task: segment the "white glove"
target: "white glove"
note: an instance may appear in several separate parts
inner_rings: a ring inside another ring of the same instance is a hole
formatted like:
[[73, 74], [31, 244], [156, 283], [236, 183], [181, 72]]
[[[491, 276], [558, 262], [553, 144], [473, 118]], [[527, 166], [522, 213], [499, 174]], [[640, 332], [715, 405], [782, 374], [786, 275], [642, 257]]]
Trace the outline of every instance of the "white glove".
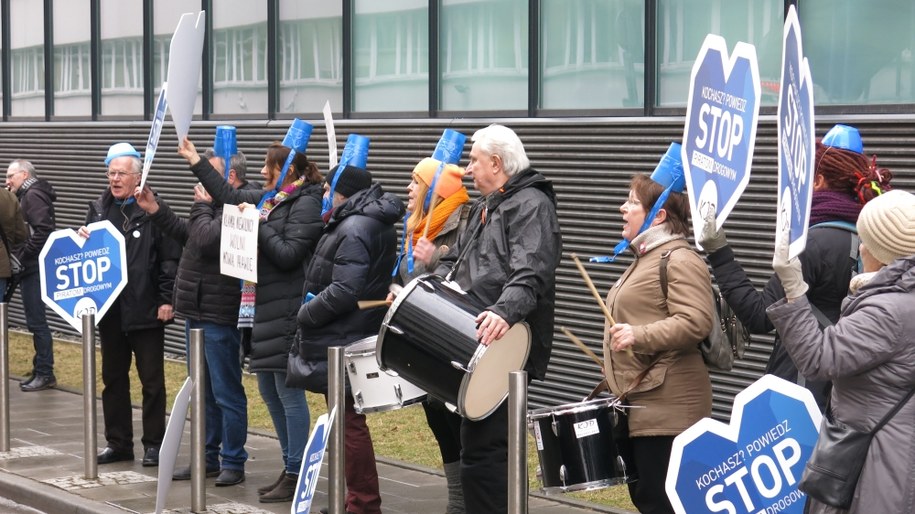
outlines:
[[728, 245], [727, 239], [723, 230], [718, 230], [716, 226], [716, 213], [714, 208], [708, 208], [703, 216], [704, 222], [698, 243], [707, 254], [711, 254]]
[[788, 259], [789, 239], [789, 231], [787, 225], [777, 233], [777, 235], [774, 254], [772, 264], [774, 270], [781, 282], [785, 292], [786, 298], [790, 301], [805, 295], [809, 287], [803, 279], [802, 267], [798, 258]]

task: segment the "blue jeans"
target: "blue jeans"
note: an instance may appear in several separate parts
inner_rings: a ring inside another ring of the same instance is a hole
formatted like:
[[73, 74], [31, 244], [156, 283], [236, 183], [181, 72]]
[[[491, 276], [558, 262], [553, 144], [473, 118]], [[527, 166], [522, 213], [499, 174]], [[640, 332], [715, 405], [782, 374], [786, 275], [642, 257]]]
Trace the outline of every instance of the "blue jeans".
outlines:
[[271, 416], [281, 447], [283, 459], [287, 473], [298, 475], [300, 471], [304, 450], [307, 443], [310, 424], [310, 416], [304, 389], [286, 388], [286, 372], [256, 372], [259, 390]]
[[204, 329], [205, 387], [206, 465], [207, 469], [219, 469], [221, 457], [221, 469], [243, 470], [248, 455], [244, 447], [247, 435], [247, 402], [246, 395], [241, 379], [241, 368], [239, 356], [240, 346], [239, 330], [233, 326], [221, 325], [206, 321], [186, 320], [186, 330], [189, 354], [190, 330], [197, 328]]
[[22, 277], [20, 289], [28, 330], [33, 334], [33, 342], [35, 353], [33, 360], [33, 374], [37, 376], [53, 376], [54, 357], [52, 336], [46, 318], [45, 305], [41, 297], [40, 274], [36, 271]]

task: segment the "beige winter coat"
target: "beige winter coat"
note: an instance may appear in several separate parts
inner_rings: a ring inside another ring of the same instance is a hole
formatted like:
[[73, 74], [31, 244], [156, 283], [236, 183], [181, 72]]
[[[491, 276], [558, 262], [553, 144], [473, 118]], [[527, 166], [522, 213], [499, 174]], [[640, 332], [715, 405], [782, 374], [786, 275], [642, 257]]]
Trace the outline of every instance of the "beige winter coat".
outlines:
[[[698, 343], [709, 334], [712, 322], [711, 284], [707, 267], [701, 257], [690, 249], [687, 241], [680, 236], [668, 236], [665, 226], [661, 225], [648, 230], [634, 240], [631, 248], [636, 254], [635, 260], [609, 291], [607, 303], [615, 322], [632, 325], [635, 338], [632, 358], [624, 352], [612, 352], [609, 347], [609, 324], [605, 325], [604, 350], [605, 369], [610, 390], [618, 396], [631, 386], [636, 377], [656, 359], [661, 358], [628, 397], [629, 403], [636, 408], [631, 409], [629, 420], [630, 437], [677, 435], [700, 419], [711, 415], [712, 394], [709, 375], [698, 348]], [[668, 265], [668, 293], [666, 301], [660, 285], [659, 267], [661, 255], [671, 249], [684, 247], [670, 255]]]

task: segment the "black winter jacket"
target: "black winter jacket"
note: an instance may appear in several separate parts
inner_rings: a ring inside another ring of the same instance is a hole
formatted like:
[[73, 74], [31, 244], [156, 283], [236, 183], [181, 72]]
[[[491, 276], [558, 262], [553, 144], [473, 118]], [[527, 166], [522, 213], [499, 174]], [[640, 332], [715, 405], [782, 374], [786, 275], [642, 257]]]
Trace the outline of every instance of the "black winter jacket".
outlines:
[[[110, 190], [106, 189], [98, 199], [89, 203], [86, 224], [108, 219], [123, 235], [125, 240], [128, 283], [110, 309], [119, 309], [121, 320], [121, 330], [125, 332], [162, 327], [163, 323], [158, 320], [158, 307], [172, 304], [174, 282], [181, 251], [180, 245], [152, 223], [146, 213], [133, 202], [123, 208], [127, 223], [121, 215]], [[165, 201], [159, 200], [161, 206]]]
[[14, 252], [17, 257], [25, 268], [25, 274], [37, 273], [39, 269], [38, 260], [39, 255], [49, 236], [56, 228], [56, 223], [54, 203], [57, 197], [52, 185], [45, 179], [28, 178], [16, 192], [20, 204], [23, 218], [28, 228], [28, 233], [25, 242], [16, 248]]
[[[258, 280], [256, 292], [254, 326], [252, 330], [249, 370], [286, 373], [286, 360], [296, 332], [296, 314], [301, 303], [305, 269], [312, 257], [322, 229], [321, 210], [322, 188], [321, 184], [304, 184], [273, 209], [266, 220], [260, 223], [258, 231]], [[228, 204], [250, 203], [257, 204], [264, 194], [263, 190], [236, 190], [212, 167], [205, 158], [190, 168], [216, 201]]]
[[[562, 244], [556, 209], [556, 199], [551, 182], [530, 167], [513, 176], [497, 191], [474, 202], [466, 231], [459, 237], [457, 242], [439, 262], [435, 273], [446, 276], [465, 247], [471, 246], [452, 278], [464, 290], [512, 325], [523, 320], [530, 325], [532, 338], [530, 354], [525, 368], [532, 378], [544, 379], [551, 352], [554, 322], [555, 294], [555, 271], [560, 261]], [[474, 242], [471, 237], [483, 223], [480, 234]], [[484, 205], [488, 208], [483, 222]]]
[[[237, 323], [240, 298], [240, 281], [236, 278], [220, 274], [220, 262], [219, 258], [222, 216], [222, 204], [217, 202], [195, 202], [191, 208], [188, 219], [182, 219], [164, 203], [150, 218], [155, 224], [184, 248], [178, 268], [174, 290], [174, 307], [176, 315], [188, 319], [235, 327]], [[238, 189], [254, 189], [248, 182]]]
[[397, 239], [394, 225], [401, 219], [405, 211], [404, 203], [393, 193], [384, 193], [380, 184], [375, 184], [370, 188], [356, 193], [345, 202], [333, 210], [306, 274], [303, 296], [310, 292], [314, 297], [302, 305], [298, 312], [299, 331], [297, 335], [296, 350], [304, 361], [313, 365], [315, 372], [310, 376], [308, 389], [320, 393], [326, 392], [327, 378], [327, 349], [331, 346], [341, 346], [377, 334], [386, 311], [382, 309], [359, 310], [358, 300], [382, 300], [388, 293], [397, 250]]
[[[809, 288], [806, 295], [811, 304], [820, 310], [833, 324], [839, 317], [841, 303], [847, 295], [850, 280], [858, 262], [850, 256], [857, 255], [856, 236], [853, 241], [852, 233], [840, 228], [811, 226], [809, 230], [806, 248], [799, 256], [802, 265], [803, 277]], [[766, 308], [786, 296], [777, 275], [773, 274], [762, 291], [757, 291], [741, 266], [735, 259], [733, 251], [729, 245], [707, 256], [716, 281], [723, 296], [738, 318], [752, 334], [766, 334], [775, 329], [766, 313]], [[822, 411], [825, 406], [830, 386], [829, 382], [804, 380], [799, 374], [776, 333], [774, 348], [768, 362], [766, 372], [796, 383], [803, 383], [813, 394]]]

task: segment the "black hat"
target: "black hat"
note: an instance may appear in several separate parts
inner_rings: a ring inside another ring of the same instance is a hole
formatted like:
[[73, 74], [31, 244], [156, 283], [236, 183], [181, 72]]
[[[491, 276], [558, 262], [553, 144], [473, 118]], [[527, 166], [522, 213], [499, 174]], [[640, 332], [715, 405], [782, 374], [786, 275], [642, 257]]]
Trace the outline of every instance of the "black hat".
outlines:
[[[334, 187], [334, 192], [338, 193], [347, 198], [362, 190], [367, 189], [372, 185], [372, 176], [370, 172], [363, 168], [347, 164], [342, 171], [341, 174]], [[326, 180], [328, 184], [333, 185], [335, 177], [338, 172], [339, 166], [335, 166], [328, 174]]]

